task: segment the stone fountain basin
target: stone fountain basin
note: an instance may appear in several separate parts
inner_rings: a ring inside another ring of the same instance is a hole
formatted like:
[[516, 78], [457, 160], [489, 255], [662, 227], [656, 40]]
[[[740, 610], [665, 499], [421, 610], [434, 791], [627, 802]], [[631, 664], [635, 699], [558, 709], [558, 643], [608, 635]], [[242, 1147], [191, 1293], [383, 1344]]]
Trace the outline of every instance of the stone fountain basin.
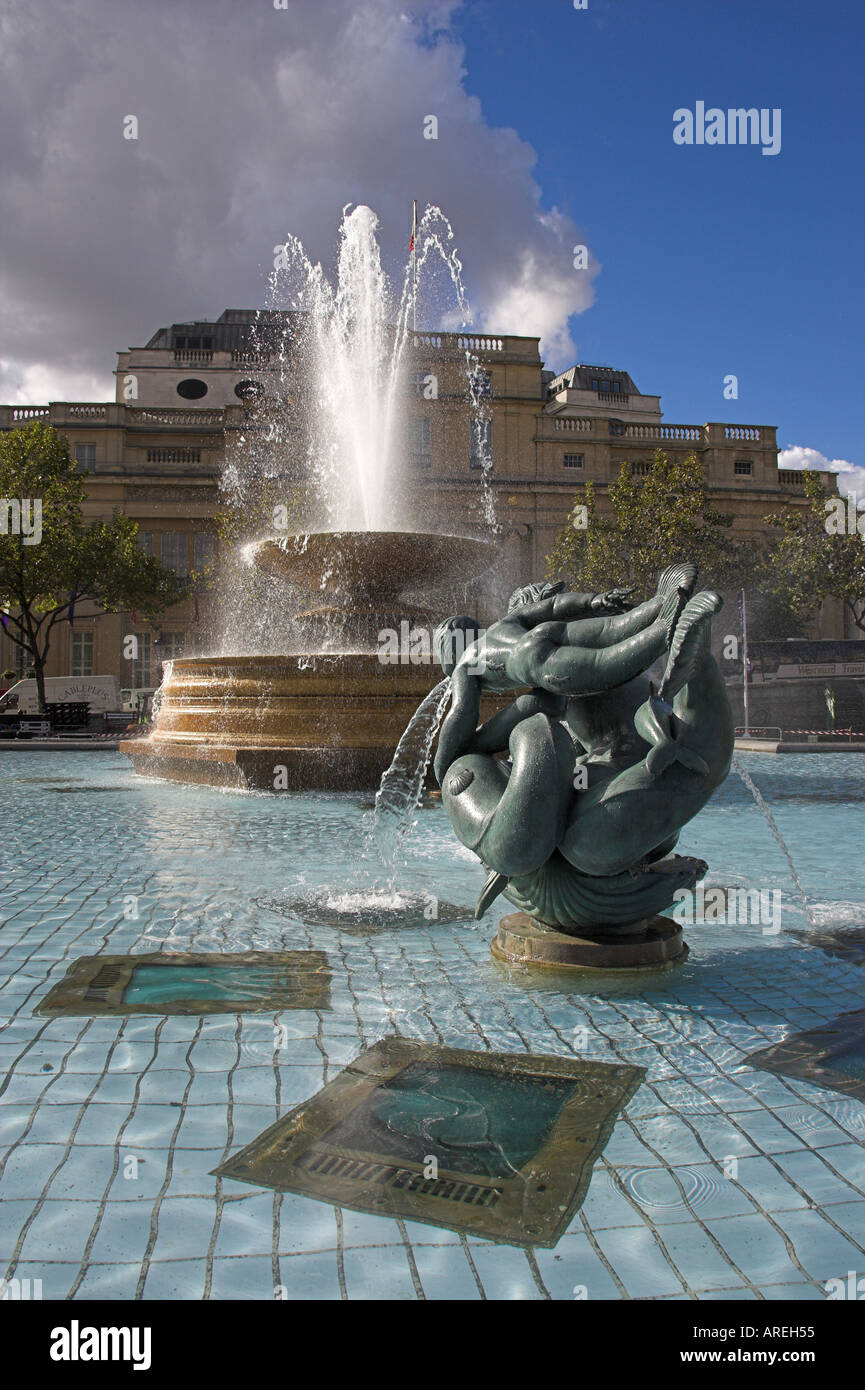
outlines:
[[419, 704], [442, 674], [433, 665], [382, 664], [373, 653], [349, 653], [337, 655], [238, 656], [175, 659], [162, 687], [155, 728], [149, 737], [123, 741], [119, 748], [131, 758], [136, 771], [178, 781], [269, 790], [370, 790], [377, 787], [403, 732]]
[[337, 531], [267, 538], [252, 544], [247, 552], [250, 563], [273, 577], [304, 590], [342, 596], [344, 600], [382, 603], [395, 602], [404, 591], [418, 591], [469, 582], [489, 569], [496, 559], [495, 546], [489, 541], [458, 536], [405, 532], [341, 532]]

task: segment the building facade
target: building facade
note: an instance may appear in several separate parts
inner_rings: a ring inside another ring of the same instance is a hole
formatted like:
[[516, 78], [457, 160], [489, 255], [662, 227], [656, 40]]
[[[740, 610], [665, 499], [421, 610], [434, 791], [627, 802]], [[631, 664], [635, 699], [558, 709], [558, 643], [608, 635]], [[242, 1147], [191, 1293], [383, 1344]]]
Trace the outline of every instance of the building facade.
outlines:
[[[659, 447], [673, 457], [696, 453], [703, 464], [714, 506], [734, 514], [737, 533], [759, 535], [764, 514], [802, 497], [802, 474], [778, 469], [775, 426], [755, 424], [673, 424], [663, 421], [659, 396], [642, 394], [626, 371], [581, 363], [558, 375], [545, 370], [535, 337], [417, 332], [413, 340], [406, 388], [405, 477], [418, 527], [478, 533], [494, 518], [499, 526], [509, 584], [542, 578], [556, 535], [570, 515], [579, 486], [592, 479], [601, 505], [623, 462], [647, 471]], [[115, 402], [0, 406], [0, 430], [12, 429], [40, 418], [63, 434], [88, 481], [85, 515], [95, 520], [121, 510], [139, 524], [141, 544], [181, 577], [203, 570], [214, 552], [222, 465], [240, 438], [261, 427], [261, 402], [280, 395], [293, 368], [296, 314], [227, 310], [214, 322], [175, 324], [158, 331], [145, 346], [118, 353]], [[116, 674], [124, 687], [149, 688], [159, 683], [161, 661], [207, 647], [213, 597], [202, 591], [149, 624], [133, 613], [101, 614], [83, 607], [56, 629], [46, 674]], [[845, 636], [841, 604], [826, 602], [817, 636]], [[23, 654], [5, 634], [0, 640], [0, 668], [23, 673]], [[838, 476], [827, 472], [823, 483], [835, 492]]]

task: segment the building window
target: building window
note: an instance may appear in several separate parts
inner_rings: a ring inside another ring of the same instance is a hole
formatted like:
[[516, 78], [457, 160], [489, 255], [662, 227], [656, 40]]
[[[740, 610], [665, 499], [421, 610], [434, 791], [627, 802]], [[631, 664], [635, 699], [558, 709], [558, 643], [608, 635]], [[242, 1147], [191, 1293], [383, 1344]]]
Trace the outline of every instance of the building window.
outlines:
[[139, 530], [137, 536], [137, 543], [139, 548], [145, 555], [154, 556], [154, 538], [152, 533]]
[[425, 368], [418, 370], [412, 370], [409, 375], [409, 383], [410, 389], [417, 397], [423, 397], [429, 374]]
[[626, 426], [622, 421], [609, 420], [609, 434], [612, 436], [623, 436], [626, 432]]
[[753, 474], [753, 462], [750, 460], [736, 460], [734, 464], [734, 474], [742, 476], [749, 476]]
[[70, 675], [75, 676], [89, 676], [93, 674], [94, 635], [92, 631], [73, 632], [70, 639]]
[[620, 382], [614, 381], [612, 384], [612, 393], [620, 393]]
[[245, 402], [253, 402], [258, 400], [265, 395], [265, 389], [263, 384], [255, 380], [248, 379], [240, 381], [235, 385], [234, 390], [235, 395], [241, 400]]
[[199, 379], [191, 378], [182, 380], [178, 383], [176, 388], [177, 394], [186, 399], [193, 400], [202, 398], [207, 394], [208, 388], [207, 384]]
[[410, 418], [409, 423], [409, 461], [412, 466], [423, 467], [429, 467], [431, 460], [431, 446], [430, 421], [426, 418]]
[[156, 661], [159, 666], [158, 676], [161, 681], [162, 675], [162, 663], [171, 661], [183, 655], [187, 647], [186, 634], [181, 631], [166, 631], [162, 630], [159, 634], [154, 644], [154, 650]]
[[193, 534], [193, 569], [198, 573], [203, 571], [212, 563], [214, 548], [214, 536], [208, 532], [198, 532]]
[[163, 566], [170, 568], [179, 578], [184, 578], [188, 575], [187, 540], [187, 532], [163, 532], [161, 539], [161, 559]]
[[201, 449], [175, 448], [153, 448], [146, 451], [146, 462], [151, 463], [171, 463], [178, 464], [199, 463], [201, 459]]
[[470, 468], [475, 469], [481, 469], [490, 467], [492, 463], [492, 420], [480, 421], [476, 420], [471, 422], [470, 433]]
[[591, 384], [592, 388], [596, 392], [600, 390], [600, 383], [598, 379], [593, 379]]
[[492, 373], [476, 369], [471, 372], [469, 378], [470, 391], [473, 399], [489, 398], [492, 394]]
[[95, 444], [75, 444], [75, 457], [78, 467], [83, 470], [89, 470], [95, 467], [95, 456], [96, 448]]
[[139, 632], [135, 634], [137, 641], [137, 654], [132, 661], [132, 688], [151, 688], [152, 653], [151, 634]]
[[565, 453], [563, 460], [563, 466], [570, 468], [584, 468], [584, 455], [581, 453]]

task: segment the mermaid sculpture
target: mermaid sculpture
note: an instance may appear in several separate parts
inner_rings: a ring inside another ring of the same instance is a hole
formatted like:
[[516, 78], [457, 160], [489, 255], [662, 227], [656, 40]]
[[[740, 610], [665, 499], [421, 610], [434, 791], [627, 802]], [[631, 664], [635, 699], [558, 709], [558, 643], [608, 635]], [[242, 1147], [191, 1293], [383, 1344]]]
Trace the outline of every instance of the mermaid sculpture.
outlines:
[[[733, 745], [732, 717], [722, 679], [710, 650], [711, 619], [723, 603], [715, 591], [694, 592], [696, 565], [680, 562], [662, 573], [653, 599], [629, 608], [627, 589], [602, 595], [561, 593], [561, 585], [532, 585], [513, 594], [506, 617], [483, 633], [470, 618], [451, 618], [435, 631], [436, 654], [451, 682], [451, 704], [440, 734], [435, 767], [445, 807], [458, 838], [479, 857], [489, 873], [475, 912], [479, 918], [500, 892], [542, 929], [577, 936], [620, 931], [672, 906], [678, 888], [692, 888], [708, 867], [702, 860], [671, 856], [682, 826], [700, 811], [729, 770]], [[483, 692], [523, 691], [507, 706], [478, 726]], [[664, 659], [664, 670], [656, 684], [647, 679], [647, 669]]]

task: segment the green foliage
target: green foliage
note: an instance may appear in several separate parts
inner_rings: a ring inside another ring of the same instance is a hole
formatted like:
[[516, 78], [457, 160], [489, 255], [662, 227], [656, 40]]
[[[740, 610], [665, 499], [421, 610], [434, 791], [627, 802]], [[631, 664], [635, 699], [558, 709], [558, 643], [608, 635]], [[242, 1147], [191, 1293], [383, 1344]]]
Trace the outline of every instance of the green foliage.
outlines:
[[30, 654], [39, 687], [40, 705], [44, 708], [44, 667], [54, 625], [69, 614], [70, 606], [87, 601], [109, 612], [137, 608], [148, 619], [183, 599], [188, 591], [172, 572], [141, 551], [137, 543], [138, 525], [122, 514], [88, 524], [82, 510], [85, 497], [85, 479], [70, 457], [66, 440], [40, 421], [0, 434], [0, 498], [42, 500], [42, 534], [38, 544], [27, 544], [25, 535], [0, 533], [0, 607], [7, 611], [7, 634]]
[[865, 536], [859, 533], [834, 532], [826, 527], [829, 516], [826, 504], [834, 495], [824, 488], [818, 473], [806, 470], [803, 475], [804, 492], [809, 506], [796, 508], [789, 507], [764, 517], [765, 523], [780, 533], [769, 546], [767, 571], [770, 592], [799, 612], [811, 616], [828, 595], [841, 600], [858, 628], [865, 633]]
[[[618, 477], [609, 489], [610, 513], [600, 511], [594, 483], [588, 480], [582, 493], [578, 495], [570, 523], [558, 534], [553, 550], [547, 558], [548, 574], [553, 578], [563, 577], [574, 589], [604, 591], [623, 584], [633, 584], [643, 596], [653, 592], [659, 573], [672, 562], [696, 557], [700, 565], [701, 583], [719, 587], [739, 586], [748, 562], [741, 543], [731, 536], [733, 513], [722, 513], [712, 505], [702, 467], [694, 453], [683, 459], [669, 459], [664, 452], [657, 450], [652, 468], [644, 477], [635, 473], [629, 463], [623, 463]], [[583, 530], [573, 523], [582, 504], [588, 510], [587, 525]]]

